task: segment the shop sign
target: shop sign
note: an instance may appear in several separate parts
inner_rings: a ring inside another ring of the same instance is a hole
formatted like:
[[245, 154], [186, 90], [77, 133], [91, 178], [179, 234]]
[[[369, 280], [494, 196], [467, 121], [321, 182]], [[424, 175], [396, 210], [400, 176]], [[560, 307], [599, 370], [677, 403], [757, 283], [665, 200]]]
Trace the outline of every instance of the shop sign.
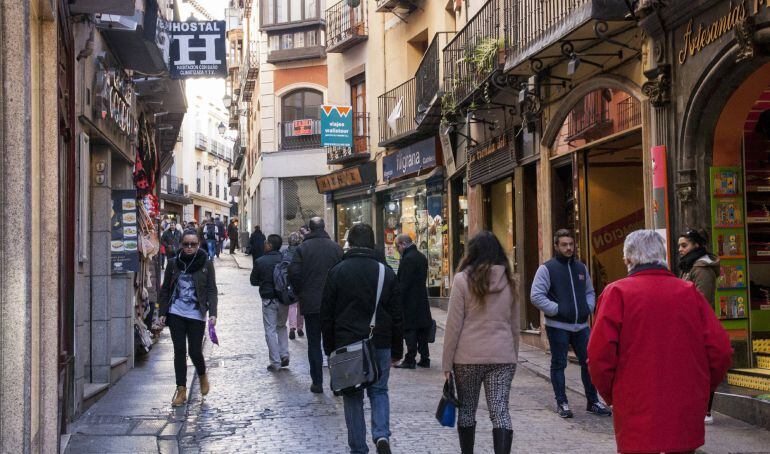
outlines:
[[383, 179], [389, 180], [413, 173], [436, 166], [436, 157], [435, 138], [429, 138], [401, 149], [394, 153], [383, 158]]
[[349, 147], [353, 147], [353, 127], [352, 114], [353, 110], [351, 106], [345, 106], [323, 105], [321, 108], [321, 141], [323, 146]]
[[294, 138], [294, 136], [302, 136], [313, 135], [313, 120], [309, 119], [303, 119], [301, 120], [294, 120], [292, 123], [291, 134]]
[[316, 181], [319, 193], [326, 193], [345, 188], [363, 184], [360, 166], [346, 169], [327, 175], [321, 176], [316, 178]]
[[622, 244], [628, 234], [636, 230], [644, 228], [644, 217], [645, 211], [642, 209], [609, 224], [597, 230], [592, 233], [592, 245], [596, 253], [599, 254]]
[[[765, 9], [770, 8], [770, 2], [763, 0], [748, 0], [749, 8], [746, 0], [738, 2], [731, 1], [727, 3], [728, 8], [717, 18], [707, 22], [699, 21], [695, 27], [693, 18], [688, 23], [682, 35], [681, 42], [682, 47], [678, 53], [678, 64], [683, 65], [687, 60], [688, 56], [694, 56], [711, 44], [738, 26], [750, 16], [755, 16]], [[720, 1], [719, 5], [726, 5]]]
[[94, 113], [99, 119], [113, 123], [119, 131], [128, 136], [131, 141], [136, 141], [138, 129], [138, 123], [135, 116], [135, 97], [134, 86], [131, 80], [120, 70], [116, 68], [109, 68], [104, 60], [100, 58], [96, 60], [98, 67], [95, 76], [94, 90], [95, 98], [93, 105]]
[[190, 21], [188, 22], [170, 22], [168, 28], [171, 37], [170, 60], [170, 72], [171, 78], [177, 79], [199, 77], [227, 77], [226, 54], [225, 21]]
[[439, 131], [439, 137], [442, 148], [442, 152], [444, 160], [444, 164], [447, 169], [450, 169], [454, 164], [454, 153], [452, 145], [450, 136], [448, 132], [450, 128], [445, 128], [442, 126]]
[[139, 233], [136, 192], [135, 190], [113, 190], [111, 194], [112, 199], [111, 240], [110, 244], [111, 258], [111, 270], [113, 274], [125, 273], [130, 271], [139, 272], [139, 254], [138, 249]]
[[669, 209], [667, 192], [668, 190], [667, 177], [666, 146], [656, 146], [651, 148], [652, 176], [653, 227], [665, 240], [666, 250], [668, 251], [668, 243], [669, 239], [668, 232], [668, 214]]

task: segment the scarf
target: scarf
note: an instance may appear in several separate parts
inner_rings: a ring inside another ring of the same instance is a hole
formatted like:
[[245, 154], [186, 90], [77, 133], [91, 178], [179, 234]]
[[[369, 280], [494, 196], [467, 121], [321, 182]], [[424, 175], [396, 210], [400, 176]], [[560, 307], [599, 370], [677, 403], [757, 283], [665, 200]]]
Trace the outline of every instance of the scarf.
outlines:
[[208, 255], [200, 248], [193, 254], [186, 254], [181, 251], [177, 257], [176, 264], [179, 271], [186, 272], [191, 274], [203, 268], [208, 260]]
[[696, 261], [702, 257], [708, 254], [704, 247], [699, 247], [692, 250], [684, 256], [680, 258], [679, 264], [679, 268], [682, 273], [689, 273], [692, 269]]

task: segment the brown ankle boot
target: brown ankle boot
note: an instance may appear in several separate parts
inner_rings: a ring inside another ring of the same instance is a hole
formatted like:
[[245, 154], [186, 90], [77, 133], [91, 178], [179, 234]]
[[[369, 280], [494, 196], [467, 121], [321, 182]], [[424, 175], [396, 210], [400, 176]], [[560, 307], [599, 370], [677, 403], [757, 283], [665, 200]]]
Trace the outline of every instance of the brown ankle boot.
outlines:
[[199, 379], [201, 396], [202, 395], [204, 396], [208, 394], [210, 389], [210, 385], [207, 374], [203, 374], [198, 377]]
[[185, 386], [177, 386], [172, 402], [172, 407], [176, 407], [181, 406], [185, 404], [187, 399], [187, 391]]

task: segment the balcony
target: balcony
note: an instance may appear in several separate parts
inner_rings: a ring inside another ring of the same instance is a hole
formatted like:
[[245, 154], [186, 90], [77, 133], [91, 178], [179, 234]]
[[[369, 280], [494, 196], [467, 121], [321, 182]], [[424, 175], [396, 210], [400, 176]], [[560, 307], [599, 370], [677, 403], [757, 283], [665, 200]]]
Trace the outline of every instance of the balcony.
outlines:
[[237, 106], [237, 102], [233, 101], [228, 110], [229, 114], [228, 125], [229, 129], [237, 129], [239, 125], [239, 118]]
[[208, 147], [208, 139], [206, 136], [201, 133], [196, 133], [195, 136], [195, 148], [202, 151], [206, 151]]
[[424, 55], [415, 75], [416, 122], [420, 124], [427, 120], [440, 120], [440, 105], [438, 101], [443, 93], [444, 70], [442, 49], [446, 46], [449, 40], [454, 36], [454, 32], [440, 32], [435, 34], [433, 39]]
[[242, 74], [243, 84], [242, 93], [243, 101], [250, 102], [256, 85], [256, 82], [259, 71], [259, 57], [258, 46], [256, 42], [252, 42], [247, 52], [243, 63], [244, 65]]
[[478, 12], [448, 44], [443, 51], [444, 57], [445, 90], [454, 106], [460, 106], [471, 100], [474, 96], [489, 80], [495, 72], [502, 70], [504, 53], [504, 34], [501, 25], [503, 12], [500, 6], [502, 0], [489, 0]]
[[376, 12], [392, 12], [395, 10], [403, 11], [409, 13], [418, 8], [417, 0], [376, 0]]
[[378, 97], [379, 126], [380, 140], [379, 146], [383, 147], [391, 145], [397, 145], [400, 140], [405, 138], [416, 131], [417, 124], [415, 121], [416, 110], [415, 101], [416, 79], [412, 78], [406, 82], [386, 92]]
[[369, 142], [369, 130], [370, 118], [369, 113], [359, 112], [355, 112], [353, 119], [353, 147], [327, 147], [327, 165], [333, 165], [346, 164], [358, 161], [370, 159]]
[[279, 142], [278, 149], [282, 151], [321, 148], [321, 131], [320, 120], [310, 119], [301, 119], [292, 121], [278, 122]]
[[366, 2], [361, 3], [358, 7], [353, 8], [348, 5], [346, 0], [342, 0], [333, 6], [327, 9], [325, 13], [326, 21], [327, 45], [325, 50], [329, 53], [341, 53], [368, 39], [368, 33], [366, 13]]

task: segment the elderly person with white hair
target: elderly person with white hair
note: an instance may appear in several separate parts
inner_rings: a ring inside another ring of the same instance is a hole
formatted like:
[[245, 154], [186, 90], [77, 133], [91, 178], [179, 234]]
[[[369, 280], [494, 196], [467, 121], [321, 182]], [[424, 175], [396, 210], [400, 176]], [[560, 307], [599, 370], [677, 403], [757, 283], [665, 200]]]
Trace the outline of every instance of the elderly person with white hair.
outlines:
[[703, 415], [706, 410], [710, 392], [722, 381], [730, 365], [732, 352], [727, 334], [716, 317], [714, 310], [693, 284], [678, 278], [667, 269], [666, 251], [662, 237], [653, 230], [639, 230], [628, 234], [622, 251], [630, 275], [607, 286], [598, 300], [598, 314], [588, 346], [589, 369], [592, 380], [600, 394], [613, 408], [617, 446], [620, 453], [678, 453], [693, 452], [704, 443]]

